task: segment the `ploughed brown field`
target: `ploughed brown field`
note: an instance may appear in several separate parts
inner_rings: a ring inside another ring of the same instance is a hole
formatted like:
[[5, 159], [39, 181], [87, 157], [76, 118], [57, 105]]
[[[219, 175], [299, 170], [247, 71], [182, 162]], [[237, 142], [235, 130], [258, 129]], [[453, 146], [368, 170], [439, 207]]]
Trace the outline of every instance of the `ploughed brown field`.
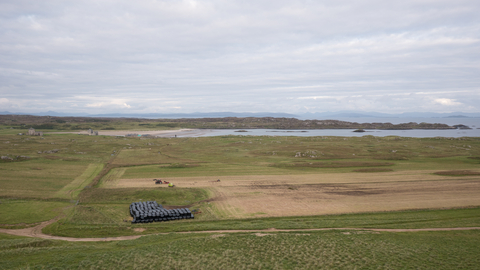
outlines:
[[[413, 209], [466, 207], [480, 204], [480, 177], [474, 175], [459, 176], [454, 178], [432, 174], [436, 171], [424, 170], [414, 171], [363, 173], [334, 173], [291, 175], [204, 176], [200, 177], [167, 177], [161, 179], [174, 183], [177, 187], [190, 188], [188, 187], [206, 188], [214, 194], [210, 202], [221, 217], [228, 218], [240, 218], [251, 217], [317, 215], [351, 213]], [[151, 177], [138, 179], [120, 179], [104, 182], [103, 188], [167, 188], [167, 185], [156, 185]]]

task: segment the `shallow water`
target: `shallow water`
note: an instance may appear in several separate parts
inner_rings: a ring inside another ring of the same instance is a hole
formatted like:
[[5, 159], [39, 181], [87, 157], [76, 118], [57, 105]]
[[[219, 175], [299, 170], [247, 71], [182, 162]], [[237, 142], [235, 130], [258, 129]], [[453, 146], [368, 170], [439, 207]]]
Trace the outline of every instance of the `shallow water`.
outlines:
[[359, 137], [369, 135], [377, 136], [381, 137], [388, 136], [416, 137], [417, 138], [440, 137], [480, 137], [480, 129], [454, 130], [417, 130], [419, 129], [411, 130], [366, 130], [366, 132], [352, 132], [356, 129], [326, 129], [304, 130], [285, 130], [263, 129], [246, 129], [247, 132], [238, 132], [239, 129], [206, 129], [184, 135], [179, 134], [178, 137], [200, 137], [215, 136], [238, 135], [263, 136], [300, 136], [304, 137], [315, 136], [334, 136]]

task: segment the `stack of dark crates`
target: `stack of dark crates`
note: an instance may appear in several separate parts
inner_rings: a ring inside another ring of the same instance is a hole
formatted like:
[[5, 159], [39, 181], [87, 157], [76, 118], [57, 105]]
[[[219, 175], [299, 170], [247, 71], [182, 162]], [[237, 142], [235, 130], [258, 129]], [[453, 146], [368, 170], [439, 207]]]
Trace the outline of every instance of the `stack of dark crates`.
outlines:
[[133, 218], [132, 223], [143, 223], [158, 222], [174, 220], [185, 219], [192, 219], [195, 217], [188, 208], [170, 209], [164, 209], [161, 204], [159, 204], [155, 201], [147, 201], [143, 202], [135, 202], [130, 205], [130, 213]]

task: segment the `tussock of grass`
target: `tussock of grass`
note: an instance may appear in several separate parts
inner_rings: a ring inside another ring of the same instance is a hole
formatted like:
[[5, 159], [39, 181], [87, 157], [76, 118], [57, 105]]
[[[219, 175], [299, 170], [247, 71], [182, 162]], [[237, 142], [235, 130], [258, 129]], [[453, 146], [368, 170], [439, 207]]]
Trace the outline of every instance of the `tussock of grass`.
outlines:
[[29, 249], [36, 248], [41, 248], [61, 245], [59, 242], [45, 239], [26, 238], [22, 238], [10, 237], [12, 238], [4, 237], [0, 237], [0, 254], [2, 251], [11, 250], [17, 250], [31, 248]]

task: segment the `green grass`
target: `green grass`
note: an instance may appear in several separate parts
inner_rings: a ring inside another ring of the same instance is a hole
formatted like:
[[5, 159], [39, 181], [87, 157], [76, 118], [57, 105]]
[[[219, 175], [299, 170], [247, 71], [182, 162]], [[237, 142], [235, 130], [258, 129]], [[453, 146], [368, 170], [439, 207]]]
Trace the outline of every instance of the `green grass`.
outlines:
[[70, 183], [77, 177], [87, 168], [86, 164], [73, 163], [55, 160], [48, 160], [41, 159], [29, 161], [18, 162], [7, 164], [0, 164], [1, 171], [0, 184], [0, 196], [5, 197], [22, 198], [52, 198], [63, 188]]
[[[124, 150], [113, 160], [113, 164], [131, 164], [120, 177], [125, 178], [174, 177], [228, 175], [263, 174], [336, 173], [351, 172], [353, 167], [367, 167], [392, 164], [391, 169], [397, 171], [408, 170], [469, 170], [478, 168], [479, 160], [468, 158], [480, 155], [480, 141], [476, 138], [462, 138], [458, 139], [438, 138], [426, 138], [422, 139], [395, 137], [378, 137], [368, 136], [357, 138], [325, 137], [312, 137], [224, 136], [226, 137], [204, 138], [148, 139], [149, 144], [147, 148], [131, 141], [126, 142]], [[191, 166], [173, 168], [172, 164], [183, 164]]]
[[218, 235], [204, 234], [174, 234], [143, 237], [136, 240], [117, 242], [83, 243], [69, 243], [60, 241], [27, 239], [0, 235], [0, 268], [5, 269], [184, 269], [404, 269], [478, 269], [480, 264], [478, 253], [478, 246], [480, 235], [478, 231], [397, 233], [377, 233], [349, 231], [326, 231], [324, 232], [292, 233], [272, 233], [262, 236], [250, 233]]
[[6, 199], [1, 199], [0, 208], [0, 227], [5, 228], [18, 228], [30, 225], [31, 224], [49, 220], [57, 216], [62, 213], [63, 208], [74, 205], [72, 203], [57, 201], [20, 200]]
[[[15, 162], [0, 162], [0, 223], [9, 228], [20, 228], [56, 217], [63, 213], [65, 217], [45, 228], [43, 232], [56, 235], [78, 237], [99, 237], [129, 235], [142, 235], [163, 232], [270, 228], [289, 229], [332, 228], [438, 228], [480, 226], [480, 208], [409, 211], [298, 217], [234, 219], [219, 215], [206, 200], [210, 195], [209, 190], [195, 189], [106, 189], [93, 187], [102, 176], [102, 181], [111, 181], [121, 178], [151, 178], [191, 176], [346, 173], [355, 170], [368, 172], [389, 169], [396, 171], [429, 170], [436, 171], [479, 171], [480, 138], [427, 138], [379, 137], [367, 136], [355, 138], [329, 137], [307, 137], [233, 136], [194, 138], [121, 138], [70, 134], [54, 135], [46, 134], [42, 137], [16, 136], [18, 132], [26, 132], [19, 117], [17, 122], [10, 123], [15, 129], [0, 128], [0, 155], [14, 157], [23, 155], [31, 158], [15, 158]], [[152, 268], [177, 269], [375, 269], [433, 268], [438, 269], [479, 269], [480, 261], [478, 254], [479, 231], [467, 231], [399, 233], [379, 233], [348, 231], [326, 231], [302, 233], [276, 233], [261, 237], [251, 233], [231, 234], [217, 238], [207, 234], [173, 234], [143, 237], [133, 241], [102, 243], [78, 243], [17, 237], [0, 234], [0, 269], [139, 269]], [[123, 220], [129, 219], [128, 204], [141, 200], [155, 200], [160, 203], [202, 209], [195, 219], [151, 224], [131, 224]], [[54, 123], [48, 131], [86, 129], [105, 130], [109, 129], [128, 130], [170, 129], [176, 124], [127, 121], [111, 122], [87, 121], [83, 123]], [[79, 199], [80, 204], [62, 211], [66, 206], [74, 206], [66, 200]], [[136, 228], [145, 228], [143, 232], [135, 231]], [[56, 148], [57, 153], [45, 153]]]
[[433, 174], [448, 176], [465, 176], [480, 175], [480, 172], [475, 172], [467, 170], [454, 170], [450, 171], [442, 171], [436, 172]]
[[[151, 189], [127, 191], [120, 189], [110, 190], [88, 186], [93, 177], [105, 175], [98, 186], [102, 187], [102, 181], [112, 181], [119, 178], [149, 178], [228, 175], [268, 175], [326, 173], [345, 173], [353, 170], [368, 171], [371, 166], [388, 165], [384, 167], [396, 171], [425, 170], [477, 170], [480, 163], [480, 140], [476, 138], [425, 138], [379, 137], [367, 136], [356, 138], [328, 137], [304, 137], [234, 136], [195, 138], [119, 138], [104, 136], [89, 136], [69, 134], [38, 137], [7, 135], [0, 135], [1, 155], [23, 155], [32, 157], [26, 161], [0, 163], [0, 196], [14, 198], [52, 198], [79, 199], [84, 207], [93, 207], [94, 211], [109, 212], [101, 207], [109, 203], [113, 209], [119, 205], [125, 205], [141, 199], [158, 201], [174, 205], [188, 205], [187, 201], [193, 202], [205, 199], [206, 193], [176, 194], [177, 190]], [[200, 220], [208, 223], [210, 219], [219, 220], [218, 214], [206, 213]], [[119, 216], [113, 218], [117, 223], [124, 218], [123, 212], [111, 210]], [[58, 153], [50, 154], [42, 153], [54, 149], [59, 149]]]
[[100, 173], [103, 168], [103, 164], [90, 164], [85, 171], [73, 181], [68, 184], [55, 194], [55, 197], [61, 198], [72, 199], [76, 199], [80, 193], [86, 186], [90, 184], [95, 177]]
[[182, 207], [198, 204], [198, 202], [208, 199], [209, 195], [208, 191], [201, 189], [186, 188], [166, 189], [161, 188], [157, 189], [100, 189], [93, 188], [84, 190], [79, 198], [80, 204], [73, 208], [67, 216], [58, 222], [51, 225], [44, 229], [45, 233], [64, 235], [67, 230], [72, 237], [83, 237], [87, 235], [94, 237], [104, 237], [108, 235], [115, 236], [141, 234], [134, 231], [130, 223], [129, 205], [133, 202], [144, 201], [156, 201], [161, 204]]
[[[425, 210], [355, 214], [314, 216], [237, 219], [224, 220], [215, 217], [203, 218], [201, 216], [209, 213], [198, 214], [194, 220], [187, 220], [141, 224], [122, 223], [120, 216], [128, 217], [128, 209], [117, 209], [117, 215], [112, 215], [108, 221], [102, 217], [103, 223], [95, 224], [85, 224], [83, 213], [76, 213], [80, 218], [73, 216], [62, 220], [45, 228], [44, 232], [55, 235], [79, 237], [100, 237], [126, 235], [148, 234], [164, 232], [196, 231], [213, 230], [253, 230], [273, 228], [282, 229], [344, 228], [397, 228], [401, 229], [420, 228], [479, 227], [480, 223], [480, 208], [437, 210]], [[147, 228], [143, 233], [134, 232], [133, 228]], [[103, 210], [97, 210], [100, 214]]]
[[[301, 161], [301, 163], [293, 159], [279, 162], [274, 160], [262, 159], [255, 159], [239, 163], [219, 162], [196, 162], [186, 163], [196, 166], [187, 166], [178, 168], [172, 167], [168, 164], [146, 165], [140, 165], [115, 169], [101, 181], [112, 181], [116, 179], [150, 178], [173, 177], [216, 176], [253, 175], [278, 175], [301, 174], [336, 173], [343, 173], [355, 171], [362, 171], [361, 168], [368, 168], [374, 166], [388, 166], [388, 169], [378, 169], [373, 171], [410, 171], [417, 170], [472, 169], [477, 169], [478, 165], [472, 164], [464, 157], [446, 157], [444, 158], [416, 158], [406, 161], [398, 161], [380, 162], [376, 160], [366, 158], [361, 162], [356, 159], [351, 159], [333, 160], [329, 162]], [[372, 170], [365, 169], [367, 172]]]
[[159, 203], [169, 205], [188, 205], [198, 201], [208, 199], [208, 193], [202, 189], [186, 188], [164, 189], [166, 188], [146, 189], [133, 189], [129, 188], [107, 189], [101, 189], [91, 188], [82, 192], [79, 198], [81, 204], [95, 203], [96, 204], [108, 204], [112, 203], [116, 204], [120, 203], [128, 205], [133, 202], [144, 201], [156, 201]]
[[[88, 184], [91, 175], [98, 172], [88, 164], [97, 164], [101, 166], [109, 160], [115, 146], [110, 143], [116, 141], [110, 137], [69, 135], [46, 135], [42, 137], [6, 135], [1, 135], [0, 140], [1, 145], [0, 156], [29, 156], [27, 160], [19, 162], [0, 162], [0, 196], [16, 198], [51, 198], [57, 197], [66, 198], [75, 198], [84, 185]], [[53, 150], [59, 150], [55, 153], [46, 153]]]
[[366, 168], [362, 169], [356, 169], [352, 171], [355, 172], [370, 173], [375, 172], [386, 172], [393, 171], [393, 169], [385, 168]]

